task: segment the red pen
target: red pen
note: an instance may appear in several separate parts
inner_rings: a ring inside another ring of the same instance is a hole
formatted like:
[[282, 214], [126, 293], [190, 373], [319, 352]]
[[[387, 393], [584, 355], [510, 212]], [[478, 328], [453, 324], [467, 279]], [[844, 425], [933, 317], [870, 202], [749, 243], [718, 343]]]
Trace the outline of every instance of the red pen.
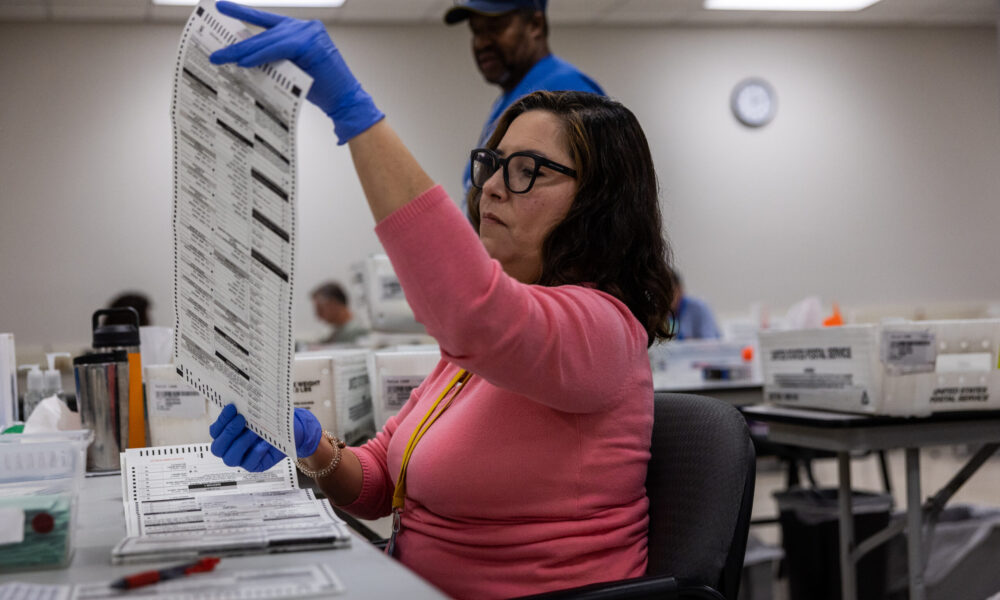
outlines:
[[126, 590], [190, 575], [196, 573], [212, 571], [221, 558], [214, 557], [205, 557], [195, 562], [159, 570], [146, 571], [124, 577], [111, 583], [109, 587]]

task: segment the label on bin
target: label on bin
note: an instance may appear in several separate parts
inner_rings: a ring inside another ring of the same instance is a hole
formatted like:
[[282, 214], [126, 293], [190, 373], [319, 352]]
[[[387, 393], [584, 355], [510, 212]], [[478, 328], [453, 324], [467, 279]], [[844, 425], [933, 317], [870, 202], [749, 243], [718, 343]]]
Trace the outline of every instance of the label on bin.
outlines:
[[0, 523], [5, 524], [0, 529], [0, 545], [18, 544], [24, 541], [24, 526], [25, 520], [24, 511], [19, 508], [10, 507], [0, 508]]
[[404, 296], [401, 284], [395, 275], [381, 277], [380, 281], [381, 295], [381, 301], [396, 300], [403, 300]]
[[206, 412], [206, 401], [199, 391], [184, 382], [176, 381], [155, 381], [147, 384], [149, 401], [147, 403], [148, 409], [151, 413], [165, 417], [188, 419], [194, 419], [204, 416]]
[[887, 372], [894, 375], [933, 372], [935, 368], [937, 350], [934, 334], [930, 331], [883, 331], [881, 343], [881, 358]]
[[413, 390], [418, 387], [423, 382], [424, 376], [420, 375], [407, 375], [403, 376], [389, 376], [383, 377], [382, 384], [382, 395], [384, 408], [387, 410], [398, 410], [408, 401]]

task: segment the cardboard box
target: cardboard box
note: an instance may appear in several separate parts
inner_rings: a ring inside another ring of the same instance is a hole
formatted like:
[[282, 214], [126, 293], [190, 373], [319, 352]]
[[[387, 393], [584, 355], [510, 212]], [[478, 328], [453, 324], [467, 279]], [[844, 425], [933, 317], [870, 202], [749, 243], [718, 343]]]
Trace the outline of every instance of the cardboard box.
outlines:
[[293, 366], [293, 385], [292, 398], [294, 406], [308, 409], [316, 415], [323, 427], [349, 444], [355, 444], [370, 438], [376, 430], [373, 412], [370, 379], [367, 368], [368, 351], [361, 349], [331, 349], [319, 351], [296, 353]]
[[383, 427], [388, 418], [396, 414], [409, 399], [410, 395], [436, 367], [441, 358], [439, 347], [432, 345], [420, 345], [418, 346], [402, 346], [373, 352], [369, 357], [368, 367], [372, 385], [372, 401], [374, 406], [375, 424], [379, 430]]
[[934, 412], [1000, 409], [1000, 319], [973, 320], [908, 321], [791, 331], [761, 331], [760, 338], [765, 400], [774, 404], [850, 412], [902, 416], [925, 416]]

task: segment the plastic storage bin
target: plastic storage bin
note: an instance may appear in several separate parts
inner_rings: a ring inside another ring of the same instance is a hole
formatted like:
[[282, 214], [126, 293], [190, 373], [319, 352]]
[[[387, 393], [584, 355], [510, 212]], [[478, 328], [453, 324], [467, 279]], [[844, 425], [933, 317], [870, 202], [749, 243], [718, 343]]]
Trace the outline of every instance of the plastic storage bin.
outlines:
[[415, 346], [402, 346], [377, 351], [368, 355], [368, 368], [376, 430], [380, 430], [391, 416], [395, 415], [409, 399], [412, 390], [419, 386], [434, 369], [441, 359], [439, 347], [430, 345], [419, 345]]
[[749, 383], [760, 379], [760, 369], [753, 343], [707, 339], [709, 340], [673, 340], [656, 344], [650, 347], [648, 351], [654, 377], [661, 385], [671, 387], [698, 386], [707, 381], [744, 382]]
[[86, 450], [94, 435], [90, 430], [41, 434], [14, 434], [0, 435], [0, 521], [3, 525], [0, 535], [0, 572], [65, 567], [70, 562], [74, 549], [74, 532], [77, 521], [78, 492], [81, 488], [86, 466]]
[[149, 446], [162, 446], [207, 443], [212, 441], [208, 428], [217, 418], [221, 410], [217, 405], [208, 401], [202, 394], [183, 379], [173, 364], [163, 364], [144, 367], [145, 393], [149, 439]]
[[367, 365], [368, 349], [328, 349], [319, 351], [295, 353], [293, 367], [293, 391], [292, 398], [294, 406], [308, 409], [318, 418], [322, 426], [350, 445], [362, 443], [376, 433], [370, 379]]
[[[838, 489], [794, 489], [774, 494], [778, 505], [783, 544], [788, 572], [790, 600], [839, 600], [841, 596], [839, 550]], [[893, 498], [887, 494], [852, 491], [855, 544], [888, 526]], [[856, 566], [858, 600], [882, 600], [886, 587], [886, 550], [883, 544], [863, 556]]]
[[1000, 319], [970, 319], [882, 323], [785, 331], [761, 331], [760, 337], [765, 399], [771, 403], [796, 407], [893, 416], [925, 416], [938, 412], [1000, 410]]

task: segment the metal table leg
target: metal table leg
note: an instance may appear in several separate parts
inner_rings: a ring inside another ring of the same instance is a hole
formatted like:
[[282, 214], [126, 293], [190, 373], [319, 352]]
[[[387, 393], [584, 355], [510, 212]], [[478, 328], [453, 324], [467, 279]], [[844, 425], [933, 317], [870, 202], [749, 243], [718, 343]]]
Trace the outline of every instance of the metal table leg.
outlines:
[[909, 596], [910, 600], [925, 600], [924, 570], [922, 544], [923, 512], [921, 502], [920, 462], [920, 448], [906, 448], [905, 453], [907, 497], [907, 531]]
[[857, 600], [855, 562], [852, 556], [852, 552], [854, 548], [854, 529], [852, 505], [851, 482], [851, 461], [849, 452], [838, 452], [839, 484], [838, 504], [839, 508], [840, 563], [842, 600]]

